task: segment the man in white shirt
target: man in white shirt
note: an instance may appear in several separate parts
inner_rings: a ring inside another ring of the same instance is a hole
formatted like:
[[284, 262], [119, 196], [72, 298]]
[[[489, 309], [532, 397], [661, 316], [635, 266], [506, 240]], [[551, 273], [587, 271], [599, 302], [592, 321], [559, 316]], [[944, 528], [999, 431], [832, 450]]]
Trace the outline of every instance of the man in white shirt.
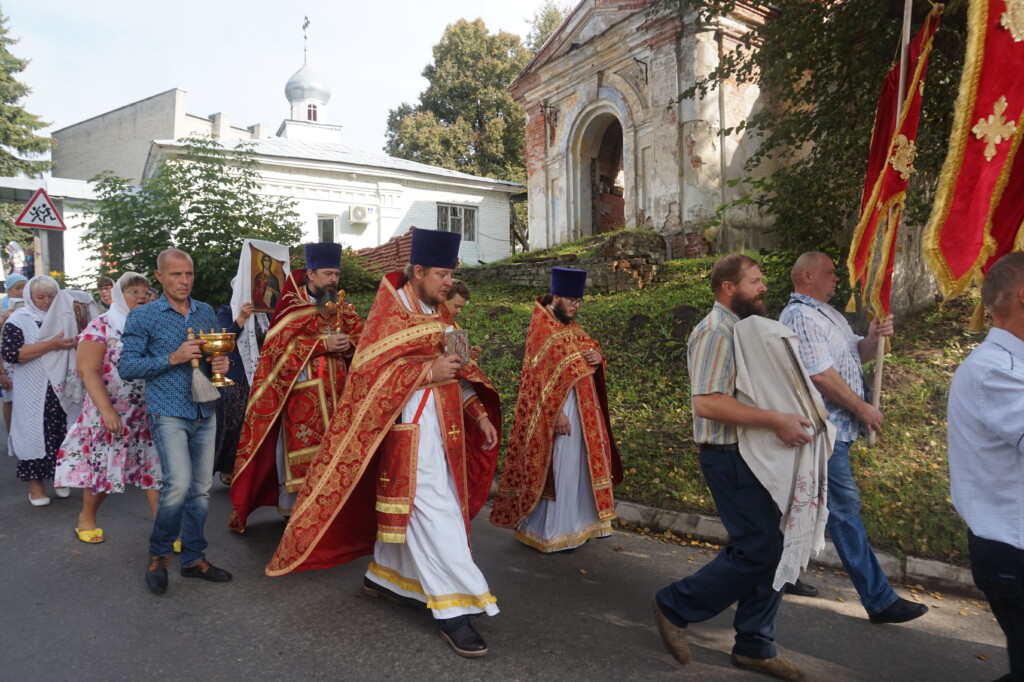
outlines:
[[970, 558], [975, 584], [984, 592], [1007, 639], [1011, 672], [999, 680], [1024, 680], [1024, 253], [1013, 253], [1001, 257], [985, 276], [981, 298], [993, 317], [993, 326], [983, 343], [974, 350], [955, 373], [948, 398], [948, 450], [953, 504], [968, 525]]

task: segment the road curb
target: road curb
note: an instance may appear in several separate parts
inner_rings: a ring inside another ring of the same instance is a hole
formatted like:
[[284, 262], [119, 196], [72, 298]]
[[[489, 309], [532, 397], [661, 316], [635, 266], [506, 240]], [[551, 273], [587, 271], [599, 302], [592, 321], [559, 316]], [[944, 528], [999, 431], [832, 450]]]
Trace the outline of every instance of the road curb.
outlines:
[[[904, 558], [876, 551], [876, 556], [883, 569], [891, 581], [913, 587], [920, 586], [929, 591], [951, 592], [977, 599], [986, 599], [974, 584], [970, 569], [941, 562], [909, 556]], [[620, 500], [615, 503], [616, 512], [620, 520], [626, 523], [659, 532], [670, 530], [677, 535], [690, 535], [703, 540], [720, 544], [728, 543], [728, 534], [719, 518], [655, 508]], [[831, 541], [826, 541], [826, 547], [811, 560], [815, 563], [842, 570], [842, 563]]]

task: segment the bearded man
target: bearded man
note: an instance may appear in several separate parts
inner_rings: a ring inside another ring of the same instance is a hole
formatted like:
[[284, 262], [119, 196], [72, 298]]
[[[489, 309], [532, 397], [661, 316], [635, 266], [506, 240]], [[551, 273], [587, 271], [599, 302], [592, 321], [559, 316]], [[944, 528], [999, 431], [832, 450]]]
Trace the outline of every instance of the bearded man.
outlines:
[[463, 363], [458, 354], [446, 354], [446, 333], [454, 328], [444, 301], [457, 260], [460, 234], [413, 228], [409, 267], [384, 276], [369, 315], [339, 404], [324, 440], [311, 464], [283, 538], [265, 573], [272, 577], [298, 570], [330, 567], [373, 553], [373, 558], [364, 577], [364, 594], [429, 608], [444, 640], [461, 657], [478, 657], [487, 653], [487, 644], [470, 623], [470, 614], [497, 614], [496, 602], [469, 549], [469, 521], [486, 502], [496, 463], [501, 417], [496, 390], [473, 360]]
[[336, 304], [342, 246], [335, 243], [316, 243], [305, 246], [307, 270], [290, 273], [272, 317], [256, 369], [238, 447], [230, 494], [234, 509], [228, 527], [237, 532], [244, 532], [248, 515], [259, 506], [276, 506], [283, 515], [289, 514], [310, 462], [319, 447], [344, 386], [348, 363], [363, 328], [362, 320], [350, 306]]
[[584, 270], [553, 267], [549, 295], [537, 299], [527, 337], [513, 428], [497, 497], [489, 520], [497, 526], [516, 529], [516, 539], [544, 553], [572, 550], [594, 537], [609, 537], [614, 513], [612, 486], [622, 480], [621, 460], [611, 432], [605, 377], [606, 363], [599, 344], [574, 321], [583, 300], [587, 274]]
[[708, 620], [738, 601], [734, 623], [737, 632], [731, 657], [734, 665], [788, 680], [803, 680], [803, 675], [794, 665], [778, 656], [774, 641], [774, 621], [783, 593], [773, 588], [775, 572], [783, 552], [783, 535], [780, 529], [781, 513], [774, 499], [741, 456], [737, 426], [771, 429], [782, 443], [794, 448], [810, 443], [812, 422], [803, 415], [762, 409], [739, 401], [736, 396], [737, 365], [733, 329], [742, 318], [765, 314], [763, 299], [767, 291], [757, 262], [742, 254], [729, 254], [714, 264], [710, 282], [716, 300], [712, 310], [694, 329], [689, 338], [687, 362], [691, 384], [695, 442], [699, 443], [701, 467], [730, 540], [715, 559], [695, 573], [664, 588], [655, 595], [653, 606], [658, 630], [667, 649], [683, 665], [691, 661], [685, 630], [689, 624]]

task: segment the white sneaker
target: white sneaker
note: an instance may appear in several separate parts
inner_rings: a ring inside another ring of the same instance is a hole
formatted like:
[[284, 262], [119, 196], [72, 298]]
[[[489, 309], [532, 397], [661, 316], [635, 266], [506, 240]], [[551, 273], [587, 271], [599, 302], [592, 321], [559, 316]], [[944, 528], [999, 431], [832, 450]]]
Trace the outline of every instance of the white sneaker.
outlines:
[[62, 498], [68, 498], [70, 495], [70, 487], [55, 487], [55, 493], [57, 497]]

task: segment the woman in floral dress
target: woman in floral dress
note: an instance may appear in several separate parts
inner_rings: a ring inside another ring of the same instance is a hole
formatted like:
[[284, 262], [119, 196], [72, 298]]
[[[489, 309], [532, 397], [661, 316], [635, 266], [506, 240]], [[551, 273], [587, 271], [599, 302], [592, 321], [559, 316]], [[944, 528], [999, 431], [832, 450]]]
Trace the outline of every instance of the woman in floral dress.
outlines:
[[148, 301], [149, 281], [141, 275], [129, 271], [121, 276], [114, 288], [112, 305], [109, 311], [93, 320], [79, 337], [77, 365], [87, 392], [81, 414], [65, 439], [58, 454], [55, 479], [60, 485], [83, 488], [83, 503], [75, 533], [82, 542], [93, 543], [103, 542], [103, 530], [96, 525], [96, 513], [107, 494], [123, 492], [127, 483], [145, 489], [151, 512], [155, 515], [162, 479], [159, 458], [150, 434], [144, 402], [145, 388], [142, 380], [124, 381], [118, 376], [117, 365], [122, 348], [121, 337], [128, 312]]

